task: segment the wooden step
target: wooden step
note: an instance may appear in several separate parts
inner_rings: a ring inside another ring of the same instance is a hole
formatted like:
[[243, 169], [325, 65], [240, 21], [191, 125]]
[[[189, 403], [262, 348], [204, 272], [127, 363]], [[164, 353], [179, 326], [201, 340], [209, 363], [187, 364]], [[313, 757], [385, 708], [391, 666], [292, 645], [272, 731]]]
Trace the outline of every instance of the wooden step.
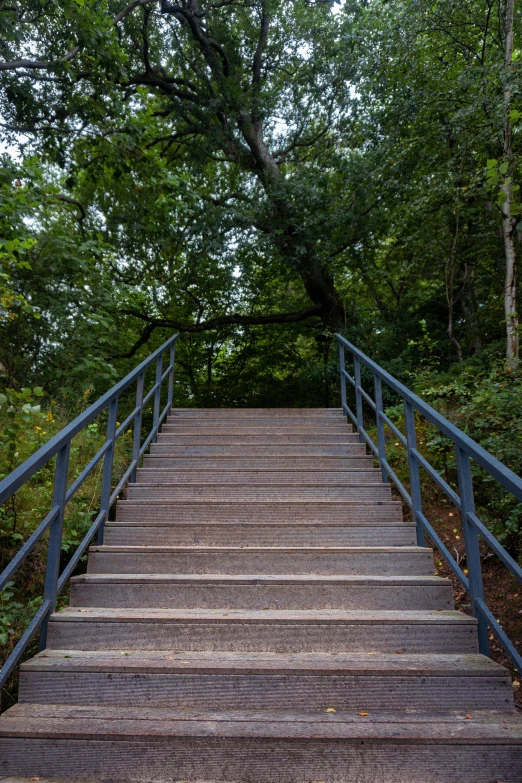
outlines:
[[88, 573], [187, 574], [191, 573], [254, 574], [345, 574], [358, 575], [365, 574], [425, 576], [433, 575], [433, 555], [431, 549], [418, 547], [239, 547], [109, 546], [92, 546], [89, 551]]
[[291, 435], [346, 435], [353, 439], [358, 440], [358, 435], [353, 433], [353, 428], [342, 422], [320, 423], [304, 421], [283, 423], [266, 419], [264, 420], [249, 420], [243, 423], [236, 421], [221, 421], [213, 422], [193, 420], [189, 422], [176, 421], [172, 423], [167, 423], [162, 426], [161, 434], [176, 435], [214, 435], [220, 437], [227, 434], [280, 436]]
[[136, 480], [138, 484], [175, 484], [182, 486], [193, 484], [202, 485], [267, 486], [304, 486], [308, 485], [342, 487], [352, 485], [358, 486], [362, 484], [382, 484], [381, 473], [378, 469], [361, 468], [348, 471], [312, 471], [246, 470], [188, 469], [147, 467], [138, 468]]
[[182, 484], [150, 480], [149, 483], [135, 483], [128, 486], [126, 495], [129, 500], [153, 498], [157, 500], [170, 498], [172, 503], [178, 499], [187, 501], [193, 499], [204, 501], [220, 500], [225, 502], [272, 501], [286, 502], [299, 501], [325, 502], [332, 501], [357, 501], [361, 503], [367, 501], [391, 500], [391, 486], [381, 483], [363, 483], [340, 486], [308, 485], [303, 484], [262, 486], [246, 484], [241, 485], [197, 484], [180, 485]]
[[[254, 521], [242, 523], [222, 522], [145, 522], [140, 517], [138, 522], [108, 522], [105, 527], [104, 544], [111, 546], [171, 545], [176, 546], [222, 546], [243, 547], [290, 546], [313, 547], [347, 546], [351, 547], [370, 546], [411, 546], [416, 544], [416, 530], [413, 524], [366, 525], [295, 522], [278, 522], [259, 524]], [[120, 520], [123, 512], [119, 511]]]
[[393, 576], [247, 575], [201, 574], [115, 574], [93, 574], [72, 577], [70, 606], [78, 607], [165, 608], [254, 609], [258, 610], [277, 609], [301, 610], [306, 609], [417, 610], [454, 609], [453, 590], [451, 581], [433, 576], [416, 577]]
[[224, 456], [253, 458], [254, 454], [263, 457], [309, 457], [318, 458], [331, 456], [335, 457], [366, 456], [366, 451], [363, 444], [352, 442], [345, 444], [332, 444], [328, 442], [315, 444], [268, 444], [264, 445], [258, 444], [253, 448], [251, 443], [247, 442], [243, 444], [187, 445], [180, 445], [161, 443], [155, 443], [151, 445], [151, 455], [180, 457], [197, 456]]
[[252, 455], [253, 447], [262, 446], [267, 446], [275, 449], [280, 445], [284, 446], [295, 445], [312, 447], [316, 444], [323, 445], [338, 445], [342, 446], [359, 445], [358, 435], [352, 433], [340, 434], [321, 433], [317, 434], [261, 434], [257, 435], [249, 433], [235, 435], [227, 432], [210, 435], [188, 434], [161, 432], [158, 436], [156, 445], [166, 446], [171, 445], [184, 445], [188, 446], [207, 445], [236, 445], [250, 447]]
[[183, 653], [172, 655], [161, 652], [86, 652], [74, 650], [47, 650], [21, 666], [20, 697], [21, 702], [82, 705], [153, 705], [185, 709], [241, 710], [252, 704], [258, 710], [315, 712], [323, 715], [327, 706], [341, 712], [422, 710], [440, 713], [450, 710], [461, 710], [468, 713], [474, 709], [514, 710], [511, 682], [507, 670], [485, 657], [480, 655], [353, 654], [349, 655], [299, 654]]
[[402, 521], [402, 505], [397, 501], [361, 502], [333, 501], [327, 502], [275, 502], [271, 501], [259, 502], [247, 502], [205, 501], [197, 500], [172, 502], [150, 498], [145, 500], [117, 501], [116, 520], [129, 522], [162, 521], [177, 524], [197, 522], [219, 522], [225, 524], [253, 524], [314, 523], [321, 522], [366, 525], [396, 525]]
[[205, 712], [164, 708], [19, 704], [10, 709], [0, 721], [0, 749], [4, 775], [57, 776], [101, 777], [107, 780], [169, 782], [183, 780], [228, 783], [295, 783], [299, 781], [333, 781], [337, 783], [434, 783], [488, 783], [504, 781], [516, 783], [522, 779], [522, 722], [502, 711], [479, 711], [469, 720], [460, 711], [443, 716], [426, 713], [376, 713], [362, 716], [348, 712], [314, 715], [305, 713]]
[[260, 417], [269, 418], [273, 420], [275, 418], [296, 417], [328, 419], [332, 417], [344, 420], [347, 418], [342, 414], [341, 408], [241, 408], [174, 408], [167, 418], [168, 422], [183, 417], [205, 418], [209, 417], [217, 419]]
[[69, 607], [52, 616], [49, 626], [48, 647], [58, 649], [100, 650], [113, 649], [122, 651], [139, 650], [197, 651], [290, 652], [336, 652], [477, 653], [476, 619], [453, 611], [357, 611], [321, 610], [292, 611], [286, 610], [208, 610], [79, 608]]
[[173, 470], [216, 470], [278, 471], [284, 473], [291, 471], [299, 471], [334, 472], [338, 471], [369, 470], [373, 469], [373, 459], [361, 452], [360, 456], [344, 457], [269, 457], [239, 457], [214, 455], [209, 457], [203, 455], [188, 457], [162, 456], [157, 454], [145, 455], [143, 462], [143, 467]]

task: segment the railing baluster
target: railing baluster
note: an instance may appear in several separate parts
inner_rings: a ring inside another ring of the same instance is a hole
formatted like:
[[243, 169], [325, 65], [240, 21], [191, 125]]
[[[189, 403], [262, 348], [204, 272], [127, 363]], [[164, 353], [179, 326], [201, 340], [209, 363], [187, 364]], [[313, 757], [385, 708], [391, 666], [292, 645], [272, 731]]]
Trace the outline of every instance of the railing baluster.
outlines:
[[112, 480], [113, 466], [115, 447], [115, 437], [119, 397], [115, 397], [110, 403], [109, 408], [106, 439], [110, 443], [104, 459], [103, 474], [100, 508], [102, 516], [97, 535], [97, 541], [99, 545], [103, 545], [104, 531], [105, 523], [108, 519]]
[[136, 405], [137, 411], [134, 423], [132, 461], [136, 461], [136, 465], [131, 474], [129, 479], [130, 483], [135, 483], [137, 466], [139, 459], [141, 443], [141, 435], [143, 412], [143, 401], [144, 389], [145, 373], [144, 371], [138, 375], [136, 387]]
[[163, 355], [161, 354], [158, 358], [156, 364], [156, 377], [155, 382], [156, 388], [154, 396], [153, 421], [153, 433], [152, 443], [156, 443], [159, 425], [160, 407], [161, 389], [162, 363]]
[[361, 431], [364, 426], [363, 419], [363, 405], [362, 396], [360, 391], [361, 385], [361, 368], [360, 359], [354, 355], [354, 373], [355, 387], [356, 415], [357, 425], [359, 432], [359, 440], [362, 444], [365, 441]]
[[478, 629], [479, 651], [483, 654], [489, 656], [490, 652], [489, 648], [488, 631], [487, 623], [476, 605], [477, 600], [484, 599], [484, 590], [483, 586], [478, 533], [468, 515], [475, 513], [473, 486], [470, 459], [467, 453], [457, 445], [455, 445], [463, 530], [464, 534], [472, 610], [473, 614], [478, 619]]
[[416, 448], [415, 414], [413, 405], [409, 401], [405, 400], [404, 401], [408, 464], [410, 483], [410, 492], [412, 500], [412, 510], [414, 521], [416, 525], [417, 541], [417, 546], [425, 546], [425, 532], [420, 515], [422, 512], [422, 503], [421, 488], [419, 472], [419, 466], [414, 452]]
[[50, 525], [49, 534], [46, 571], [44, 587], [44, 601], [49, 600], [49, 609], [46, 616], [42, 622], [40, 633], [40, 650], [46, 649], [47, 633], [49, 618], [56, 605], [58, 580], [59, 574], [63, 525], [65, 512], [70, 448], [70, 441], [61, 448], [57, 454], [53, 498], [53, 506], [59, 506], [59, 511], [54, 520]]
[[172, 407], [173, 398], [174, 378], [175, 349], [176, 345], [174, 342], [170, 347], [169, 358], [169, 365], [170, 369], [168, 379], [168, 391], [167, 402], [169, 406], [168, 411], [170, 414]]
[[344, 374], [345, 370], [345, 352], [344, 347], [341, 342], [338, 343], [339, 353], [340, 379], [341, 402], [342, 404], [342, 409], [343, 415], [347, 415], [346, 412], [347, 403], [346, 388], [346, 378]]
[[[171, 360], [165, 377], [169, 377], [169, 398], [172, 402], [173, 381], [174, 345], [178, 335], [174, 335], [126, 376], [5, 478], [0, 481], [0, 504], [4, 503], [53, 458], [57, 457], [52, 508], [1, 574], [3, 585], [15, 573], [49, 528], [49, 539], [43, 601], [0, 670], [0, 684], [5, 683], [36, 632], [40, 629], [40, 649], [46, 646], [48, 620], [56, 605], [57, 596], [68, 580], [96, 531], [99, 543], [103, 543], [104, 525], [109, 514], [111, 497], [116, 498], [120, 488], [124, 485], [126, 476], [131, 477], [130, 465], [111, 494], [111, 488], [116, 436], [117, 431], [121, 434], [130, 422], [135, 418], [133, 462], [150, 443], [151, 433], [147, 436], [144, 446], [140, 446], [144, 402], [144, 375], [148, 367], [158, 361], [156, 384], [147, 397], [155, 396], [156, 418], [156, 432], [158, 427], [161, 389], [155, 387], [161, 382], [161, 357], [169, 347]], [[104, 463], [100, 509], [89, 531], [60, 576], [61, 547], [66, 504], [104, 457]], [[91, 423], [108, 408], [107, 437], [102, 447], [67, 488], [70, 445], [72, 439]], [[118, 398], [136, 381], [136, 408], [117, 430]]]
[[380, 414], [383, 413], [382, 384], [380, 377], [374, 372], [374, 387], [376, 411], [376, 420], [378, 439], [378, 444], [379, 462], [383, 481], [388, 482], [388, 473], [385, 467], [383, 460], [386, 461], [386, 446], [384, 422]]

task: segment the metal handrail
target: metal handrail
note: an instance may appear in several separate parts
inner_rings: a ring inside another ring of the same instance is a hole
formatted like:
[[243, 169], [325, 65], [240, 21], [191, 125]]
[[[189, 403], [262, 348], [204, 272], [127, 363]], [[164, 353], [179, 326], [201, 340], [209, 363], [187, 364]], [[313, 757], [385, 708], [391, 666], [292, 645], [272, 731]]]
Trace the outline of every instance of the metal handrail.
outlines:
[[[139, 461], [150, 444], [156, 440], [160, 426], [172, 407], [173, 393], [176, 333], [159, 348], [4, 479], [0, 484], [0, 504], [4, 503], [52, 459], [56, 456], [56, 462], [52, 508], [0, 575], [0, 591], [4, 588], [48, 529], [49, 535], [43, 601], [11, 653], [0, 670], [0, 687], [6, 682], [35, 633], [40, 629], [40, 650], [46, 646], [48, 620], [55, 609], [57, 598], [96, 533], [99, 545], [103, 543], [104, 528], [110, 509], [127, 480], [134, 482]], [[63, 526], [66, 505], [101, 460], [103, 460], [103, 474], [99, 513], [63, 571], [59, 573]], [[73, 438], [108, 408], [107, 434], [105, 442], [71, 485], [67, 487], [70, 446]], [[115, 442], [134, 421], [132, 457], [130, 464], [111, 493]], [[122, 424], [117, 424], [119, 398], [134, 382], [136, 386], [135, 407]], [[142, 423], [144, 407], [153, 396], [153, 422], [151, 430], [142, 444]], [[151, 390], [144, 396], [145, 372], [155, 363], [155, 382]], [[160, 412], [162, 384], [167, 379], [167, 403]], [[168, 365], [163, 371], [163, 358], [168, 351]]]
[[[522, 583], [522, 569], [478, 517], [475, 510], [471, 464], [472, 459], [517, 499], [522, 501], [522, 479], [452, 423], [339, 334], [335, 334], [339, 349], [340, 380], [342, 409], [355, 425], [361, 442], [366, 442], [379, 463], [384, 481], [391, 479], [411, 509], [416, 528], [418, 546], [424, 546], [426, 533], [436, 546], [470, 597], [472, 612], [478, 623], [479, 652], [489, 656], [488, 626], [498, 639], [518, 670], [522, 673], [522, 657], [486, 604], [484, 594], [479, 546], [479, 535], [483, 539], [517, 580]], [[466, 552], [467, 576], [440, 538], [424, 514], [422, 507], [422, 488], [418, 468], [424, 469], [461, 512]], [[459, 492], [454, 491], [416, 447], [415, 412], [423, 416], [453, 443], [455, 450]], [[410, 493], [404, 486], [388, 462], [386, 451], [385, 424], [399, 439], [407, 449]], [[382, 387], [383, 383], [403, 399], [406, 435], [402, 433], [383, 411]], [[366, 401], [375, 416], [377, 431], [377, 444], [373, 441], [364, 425], [364, 405]], [[369, 369], [373, 375], [374, 399], [361, 387], [361, 364]], [[347, 404], [346, 384], [347, 380], [355, 391], [355, 413]], [[353, 377], [345, 370], [346, 357], [345, 350], [353, 357]]]

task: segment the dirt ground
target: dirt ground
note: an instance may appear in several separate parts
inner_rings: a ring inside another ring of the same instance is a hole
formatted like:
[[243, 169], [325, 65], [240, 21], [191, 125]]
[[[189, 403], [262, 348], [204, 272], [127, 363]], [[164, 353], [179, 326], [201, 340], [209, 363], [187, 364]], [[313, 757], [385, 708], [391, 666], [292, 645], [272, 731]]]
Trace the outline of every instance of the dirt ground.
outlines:
[[[518, 650], [522, 653], [522, 586], [508, 571], [499, 559], [481, 541], [481, 558], [484, 589], [487, 605]], [[462, 568], [466, 569], [464, 540], [460, 516], [451, 503], [442, 500], [424, 504], [423, 511], [444, 543]], [[522, 712], [522, 673], [513, 668], [513, 663], [490, 630], [489, 636], [491, 656], [494, 660], [508, 668], [512, 675], [515, 704]], [[435, 571], [441, 576], [451, 578], [453, 583], [456, 609], [471, 615], [471, 608], [469, 598], [440, 553], [435, 549]], [[405, 508], [405, 518], [412, 515], [407, 507]], [[395, 499], [400, 499], [394, 491]]]

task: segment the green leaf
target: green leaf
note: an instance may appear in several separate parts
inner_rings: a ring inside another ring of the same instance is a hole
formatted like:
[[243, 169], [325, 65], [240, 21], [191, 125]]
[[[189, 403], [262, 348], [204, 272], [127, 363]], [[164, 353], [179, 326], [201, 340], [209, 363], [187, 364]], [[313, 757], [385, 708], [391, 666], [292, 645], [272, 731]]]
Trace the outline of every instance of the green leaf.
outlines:
[[505, 163], [500, 164], [499, 168], [499, 172], [502, 174], [506, 174], [508, 170], [509, 166], [507, 162], [503, 162]]
[[488, 169], [496, 167], [498, 162], [496, 159], [488, 159], [487, 162], [487, 167]]

